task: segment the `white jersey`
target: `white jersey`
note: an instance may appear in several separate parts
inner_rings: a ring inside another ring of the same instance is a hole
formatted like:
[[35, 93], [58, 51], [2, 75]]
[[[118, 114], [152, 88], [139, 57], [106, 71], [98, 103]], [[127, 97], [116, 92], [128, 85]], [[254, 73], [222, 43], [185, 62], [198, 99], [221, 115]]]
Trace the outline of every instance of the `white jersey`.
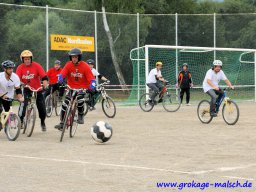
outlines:
[[157, 82], [156, 75], [159, 79], [159, 77], [162, 77], [161, 72], [159, 69], [158, 72], [156, 68], [155, 68], [151, 70], [147, 78], [146, 82], [147, 84], [150, 83], [156, 83]]
[[93, 74], [94, 77], [96, 77], [100, 75], [100, 74], [96, 69], [92, 68], [92, 70], [91, 70]]
[[205, 78], [203, 82], [203, 86], [204, 92], [206, 92], [210, 90], [211, 89], [212, 89], [214, 88], [210, 86], [207, 82], [208, 79], [211, 80], [214, 86], [218, 87], [218, 82], [219, 84], [220, 80], [225, 80], [223, 81], [227, 80], [227, 78], [223, 71], [221, 70], [217, 73], [213, 72], [215, 71], [211, 69], [209, 69], [206, 74]]
[[8, 93], [6, 95], [7, 97], [12, 98], [14, 97], [14, 92], [15, 88], [20, 86], [20, 80], [18, 76], [14, 73], [13, 72], [10, 78], [10, 80], [7, 80], [5, 76], [5, 72], [1, 72], [0, 75], [0, 95], [2, 95], [6, 93], [7, 91]]

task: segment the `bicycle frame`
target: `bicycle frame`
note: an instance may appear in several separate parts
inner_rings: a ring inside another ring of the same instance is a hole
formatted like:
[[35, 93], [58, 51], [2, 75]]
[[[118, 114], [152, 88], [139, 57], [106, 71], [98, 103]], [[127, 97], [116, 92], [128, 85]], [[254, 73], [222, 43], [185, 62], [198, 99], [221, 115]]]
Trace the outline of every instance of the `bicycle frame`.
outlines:
[[[73, 122], [74, 118], [73, 120], [74, 116], [73, 117], [74, 113], [74, 110], [77, 110], [77, 107], [76, 109], [73, 107], [77, 106], [78, 101], [77, 100], [77, 96], [79, 92], [80, 91], [84, 91], [84, 89], [73, 89], [69, 87], [68, 88], [73, 91], [71, 95], [71, 99], [69, 105], [67, 105], [64, 101], [63, 103], [67, 108], [65, 114], [69, 109], [71, 112], [70, 114], [72, 118], [71, 120], [69, 115], [69, 117], [66, 117], [66, 113], [64, 116], [64, 120], [66, 118], [70, 118], [67, 121], [67, 125], [70, 126]], [[69, 94], [68, 92], [67, 94]]]
[[216, 111], [218, 114], [219, 110], [219, 109], [224, 99], [225, 104], [227, 104], [230, 99], [231, 98], [227, 97], [227, 93], [226, 89], [222, 90], [224, 91], [222, 96], [220, 100], [218, 101], [216, 101]]
[[1, 114], [1, 120], [2, 128], [4, 128], [4, 125], [5, 127], [7, 121], [11, 121], [9, 119], [10, 114], [12, 114], [12, 106], [8, 112], [3, 111]]

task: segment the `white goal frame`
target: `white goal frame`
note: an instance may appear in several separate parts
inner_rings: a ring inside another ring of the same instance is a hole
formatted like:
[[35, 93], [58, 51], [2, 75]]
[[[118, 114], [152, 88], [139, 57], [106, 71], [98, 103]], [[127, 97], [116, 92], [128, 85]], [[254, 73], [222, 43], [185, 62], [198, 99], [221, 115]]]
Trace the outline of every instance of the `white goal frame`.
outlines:
[[[147, 77], [149, 73], [149, 48], [163, 48], [172, 49], [176, 50], [176, 67], [175, 65], [176, 72], [175, 70], [176, 75], [176, 79], [177, 79], [178, 73], [178, 63], [179, 63], [177, 55], [178, 54], [178, 50], [183, 50], [181, 49], [188, 50], [192, 50], [190, 51], [199, 50], [195, 52], [199, 52], [200, 50], [205, 51], [214, 51], [214, 60], [216, 56], [216, 51], [236, 51], [250, 53], [254, 53], [254, 62], [242, 61], [240, 56], [240, 62], [243, 63], [250, 63], [254, 64], [254, 100], [256, 103], [256, 49], [251, 49], [231, 48], [224, 48], [208, 47], [204, 47], [184, 46], [179, 46], [159, 45], [145, 45], [145, 46], [132, 49], [131, 52], [137, 50], [138, 52], [138, 58], [132, 58], [130, 53], [130, 59], [136, 61], [144, 60], [145, 62], [145, 80], [147, 80]], [[145, 49], [145, 58], [139, 58], [139, 49], [140, 49], [143, 48]], [[149, 91], [149, 89], [146, 85], [146, 93], [150, 92]], [[140, 89], [138, 86], [138, 97], [139, 99]], [[138, 78], [139, 76], [140, 71], [138, 69]]]

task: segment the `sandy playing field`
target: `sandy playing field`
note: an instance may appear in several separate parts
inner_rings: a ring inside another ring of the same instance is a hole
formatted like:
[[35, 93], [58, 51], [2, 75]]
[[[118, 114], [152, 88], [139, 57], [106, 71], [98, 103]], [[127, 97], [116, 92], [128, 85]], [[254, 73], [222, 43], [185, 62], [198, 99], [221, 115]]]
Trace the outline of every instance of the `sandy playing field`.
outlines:
[[[233, 126], [227, 126], [220, 115], [208, 125], [203, 124], [198, 120], [196, 112], [197, 104], [181, 107], [177, 113], [166, 113], [160, 104], [150, 113], [142, 112], [139, 107], [118, 107], [115, 119], [107, 119], [98, 105], [96, 111], [89, 112], [86, 118], [85, 125], [79, 125], [75, 138], [71, 138], [66, 134], [63, 142], [59, 143], [60, 132], [52, 127], [58, 122], [58, 118], [54, 115], [46, 120], [47, 132], [41, 132], [38, 120], [35, 131], [31, 138], [22, 135], [14, 142], [8, 141], [3, 131], [0, 135], [0, 158], [1, 162], [0, 173], [0, 192], [26, 192], [30, 191], [79, 192], [113, 192], [180, 191], [176, 189], [170, 188], [163, 189], [157, 188], [157, 182], [189, 182], [193, 181], [200, 182], [216, 182], [237, 181], [244, 182], [248, 180], [253, 183], [253, 189], [234, 189], [230, 191], [256, 191], [256, 148], [255, 103], [239, 103], [240, 111], [240, 118], [237, 124]], [[95, 144], [90, 135], [90, 126], [98, 120], [103, 120], [108, 122], [112, 125], [114, 132], [112, 139], [106, 145]], [[211, 188], [204, 191], [228, 191]], [[182, 191], [202, 191], [199, 189], [185, 189]]]

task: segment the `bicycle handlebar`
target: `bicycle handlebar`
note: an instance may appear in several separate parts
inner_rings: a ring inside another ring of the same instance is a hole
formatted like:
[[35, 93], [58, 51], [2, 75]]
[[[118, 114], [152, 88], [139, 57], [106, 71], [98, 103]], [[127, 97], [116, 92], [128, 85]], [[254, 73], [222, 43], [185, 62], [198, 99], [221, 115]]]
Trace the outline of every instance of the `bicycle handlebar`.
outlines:
[[88, 89], [82, 88], [78, 88], [80, 89], [75, 88], [71, 88], [68, 84], [67, 87], [67, 88], [78, 92], [81, 91], [86, 91]]
[[4, 94], [0, 96], [0, 98], [2, 98], [9, 93], [7, 92], [5, 93]]
[[37, 88], [39, 89], [34, 89], [34, 88], [28, 85], [24, 85], [23, 83], [23, 87], [26, 88], [30, 89], [30, 91], [37, 92], [42, 90], [44, 88], [42, 87]]
[[97, 88], [104, 87], [102, 86], [110, 84], [110, 81], [106, 81], [102, 83], [98, 85], [97, 84]]
[[14, 101], [21, 102], [19, 103], [23, 102], [17, 99], [11, 98], [5, 98], [2, 100], [10, 101], [10, 102]]

